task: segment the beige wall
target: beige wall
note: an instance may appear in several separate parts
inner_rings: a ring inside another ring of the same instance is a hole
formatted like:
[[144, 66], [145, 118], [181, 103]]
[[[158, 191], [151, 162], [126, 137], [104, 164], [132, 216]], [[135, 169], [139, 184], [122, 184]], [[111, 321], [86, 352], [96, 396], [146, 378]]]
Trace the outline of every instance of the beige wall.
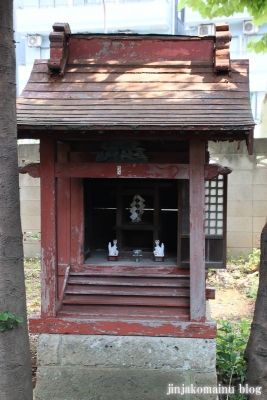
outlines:
[[[40, 243], [40, 239], [36, 239], [30, 236], [33, 234], [40, 234], [40, 179], [31, 177], [27, 174], [19, 174], [20, 196], [21, 216], [24, 250], [24, 257], [28, 258], [40, 255], [41, 248]], [[18, 156], [19, 166], [22, 166], [30, 162], [39, 162], [39, 144], [30, 144], [24, 145], [18, 144]]]
[[[248, 156], [246, 146], [243, 142], [238, 151], [236, 142], [231, 143], [225, 142], [214, 143], [210, 141], [209, 146], [211, 160], [228, 167], [232, 168], [233, 172], [228, 176], [228, 224], [227, 247], [230, 251], [231, 255], [236, 256], [241, 252], [249, 253], [255, 247], [259, 247], [260, 233], [265, 223], [267, 206], [267, 139], [255, 139], [254, 152], [254, 156]], [[31, 238], [31, 234], [40, 233], [40, 180], [36, 178], [32, 178], [28, 175], [20, 174], [20, 186], [21, 214], [25, 257], [34, 257], [40, 253], [40, 240]], [[26, 145], [19, 145], [19, 165], [21, 166], [29, 162], [39, 162], [39, 144], [28, 144]]]
[[248, 156], [246, 145], [242, 142], [239, 151], [237, 142], [228, 143], [228, 142], [218, 143], [210, 142], [209, 147], [211, 160], [228, 167], [232, 168], [233, 172], [228, 177], [228, 202], [227, 235], [227, 247], [230, 251], [231, 255], [236, 256], [241, 252], [248, 253], [255, 247], [259, 247], [260, 241], [260, 234], [266, 219], [267, 195], [267, 162], [267, 139], [255, 139], [254, 144], [254, 155]]

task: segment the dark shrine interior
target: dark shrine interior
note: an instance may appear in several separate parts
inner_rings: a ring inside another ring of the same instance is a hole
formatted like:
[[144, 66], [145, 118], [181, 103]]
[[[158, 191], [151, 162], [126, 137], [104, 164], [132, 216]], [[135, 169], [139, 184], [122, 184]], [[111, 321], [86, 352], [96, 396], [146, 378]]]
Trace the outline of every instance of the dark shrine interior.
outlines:
[[[189, 199], [189, 181], [185, 179], [161, 179], [137, 178], [133, 177], [129, 178], [83, 178], [84, 196], [84, 238], [83, 251], [85, 264], [102, 264], [108, 262], [108, 245], [116, 239], [119, 252], [119, 263], [131, 261], [132, 251], [138, 249], [143, 251], [143, 262], [154, 262], [153, 253], [155, 246], [155, 240], [160, 240], [160, 243], [164, 243], [164, 261], [183, 268], [190, 268]], [[224, 268], [226, 261], [225, 257], [226, 235], [226, 177], [205, 182], [205, 203], [206, 211], [205, 228], [206, 232], [205, 251], [206, 268]], [[159, 164], [166, 163], [189, 163], [188, 142], [141, 141], [138, 145], [145, 150], [146, 162]], [[93, 141], [88, 144], [86, 141], [72, 141], [70, 145], [69, 162], [95, 162], [98, 157], [103, 156], [103, 142]], [[132, 221], [130, 208], [134, 198], [137, 194], [142, 197], [144, 205], [140, 221]], [[105, 159], [101, 162], [124, 162], [121, 160]], [[115, 143], [111, 141], [106, 143], [112, 147]], [[208, 153], [206, 153], [206, 162], [208, 162]], [[125, 145], [123, 140], [120, 145]], [[135, 163], [132, 159], [129, 163]]]
[[[85, 199], [85, 256], [88, 257], [92, 252], [99, 251], [107, 251], [108, 243], [115, 239], [119, 240], [117, 246], [121, 256], [129, 253], [136, 249], [142, 249], [145, 258], [150, 258], [155, 246], [155, 240], [158, 239], [164, 243], [166, 254], [176, 254], [177, 250], [178, 199], [178, 180], [146, 179], [84, 179]], [[140, 222], [133, 222], [131, 219], [131, 214], [130, 210], [134, 195], [139, 195], [144, 199], [145, 207]]]

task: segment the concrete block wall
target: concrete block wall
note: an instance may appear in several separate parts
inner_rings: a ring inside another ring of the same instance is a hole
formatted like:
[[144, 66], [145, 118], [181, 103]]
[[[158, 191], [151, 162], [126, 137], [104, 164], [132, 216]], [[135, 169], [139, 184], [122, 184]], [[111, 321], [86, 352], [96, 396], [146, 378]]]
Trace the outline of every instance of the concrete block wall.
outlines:
[[209, 143], [210, 156], [211, 160], [224, 166], [232, 168], [233, 172], [228, 176], [227, 229], [227, 246], [232, 256], [236, 257], [240, 252], [249, 253], [254, 248], [260, 246], [260, 234], [266, 220], [267, 202], [267, 139], [254, 139], [254, 154], [251, 156], [248, 155], [246, 146], [244, 142], [240, 143], [240, 149], [237, 142], [228, 143], [228, 142]]
[[[40, 234], [41, 225], [40, 222], [40, 179], [31, 177], [27, 174], [19, 174], [20, 197], [21, 217], [24, 251], [24, 257], [29, 258], [33, 258], [39, 255], [41, 251]], [[18, 144], [18, 162], [20, 167], [31, 162], [39, 162], [40, 159], [39, 154], [39, 144]], [[34, 237], [34, 235], [38, 235], [39, 237]]]
[[[249, 156], [244, 142], [240, 143], [240, 149], [237, 142], [228, 143], [228, 142], [209, 143], [209, 148], [211, 160], [224, 166], [230, 167], [234, 170], [228, 177], [228, 193], [227, 246], [232, 256], [236, 256], [241, 252], [247, 253], [251, 252], [254, 247], [259, 247], [261, 231], [266, 221], [267, 205], [267, 139], [255, 139], [254, 144], [254, 154]], [[31, 234], [40, 233], [40, 179], [20, 174], [20, 188], [21, 210], [22, 227], [24, 238], [24, 251], [25, 257], [34, 257], [41, 252], [40, 239], [34, 239]], [[20, 144], [18, 149], [19, 155], [19, 165], [22, 166], [29, 162], [39, 162], [39, 144]]]
[[216, 367], [216, 344], [215, 339], [204, 339], [160, 337], [96, 335], [78, 335], [40, 334], [37, 353], [37, 379], [35, 391], [35, 400], [42, 400], [52, 399], [61, 400], [161, 400], [170, 398], [168, 387], [172, 385], [178, 388], [187, 387], [189, 392], [179, 395], [177, 391], [172, 393], [174, 398], [189, 400], [217, 400], [217, 395], [205, 392], [193, 394], [195, 390], [205, 388], [216, 388], [217, 384]]

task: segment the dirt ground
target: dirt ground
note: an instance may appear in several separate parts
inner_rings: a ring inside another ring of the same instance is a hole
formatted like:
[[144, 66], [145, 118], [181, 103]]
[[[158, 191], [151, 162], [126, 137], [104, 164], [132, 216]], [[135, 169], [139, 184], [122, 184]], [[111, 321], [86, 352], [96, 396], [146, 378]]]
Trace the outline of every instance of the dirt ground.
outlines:
[[228, 319], [234, 321], [240, 320], [241, 318], [245, 318], [252, 319], [254, 311], [255, 299], [250, 299], [245, 296], [240, 290], [236, 289], [229, 288], [227, 289], [216, 289], [216, 300], [210, 300], [211, 314], [212, 319], [216, 320], [219, 319]]
[[[215, 300], [210, 300], [211, 316], [213, 320], [222, 319], [228, 319], [234, 321], [240, 320], [242, 318], [252, 319], [254, 310], [255, 299], [249, 298], [244, 294], [246, 290], [250, 285], [250, 279], [246, 276], [240, 276], [237, 274], [233, 274], [232, 270], [209, 274], [207, 282], [207, 286], [215, 286]], [[40, 294], [41, 290], [40, 279], [40, 264], [39, 260], [29, 260], [25, 265], [25, 278], [27, 297], [27, 303], [28, 315], [36, 314], [40, 313]], [[33, 386], [35, 386], [36, 376], [36, 355], [38, 339], [38, 335], [34, 335], [30, 334], [30, 341], [32, 368], [32, 374]]]
[[207, 286], [215, 287], [215, 300], [210, 300], [209, 302], [211, 310], [211, 316], [213, 320], [224, 319], [228, 319], [234, 321], [240, 320], [242, 318], [253, 319], [258, 282], [258, 271], [253, 271], [250, 273], [244, 273], [240, 267], [234, 266], [227, 266], [227, 270], [219, 270], [216, 272], [209, 272], [207, 280]]

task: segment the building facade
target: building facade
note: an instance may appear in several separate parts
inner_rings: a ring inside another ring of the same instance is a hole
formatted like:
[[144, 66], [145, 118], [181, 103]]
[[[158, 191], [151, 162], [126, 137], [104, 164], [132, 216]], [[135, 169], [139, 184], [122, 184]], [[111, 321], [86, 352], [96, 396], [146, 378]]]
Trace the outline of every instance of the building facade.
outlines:
[[267, 148], [266, 135], [266, 128], [263, 127], [262, 106], [265, 97], [267, 86], [267, 72], [265, 67], [267, 62], [267, 54], [255, 54], [247, 51], [247, 42], [259, 40], [267, 30], [267, 23], [257, 27], [252, 23], [252, 19], [248, 13], [238, 13], [230, 17], [217, 18], [210, 21], [201, 17], [199, 13], [186, 8], [185, 17], [185, 32], [190, 35], [203, 34], [213, 34], [214, 24], [226, 20], [228, 21], [232, 37], [230, 49], [232, 59], [249, 59], [250, 94], [253, 116], [256, 123], [254, 134], [254, 156], [246, 155], [242, 146], [238, 147], [231, 143], [221, 145], [217, 143], [210, 142], [209, 147], [211, 157], [215, 163], [226, 164], [233, 169], [233, 173], [229, 176], [228, 197], [228, 213], [227, 246], [232, 256], [237, 256], [240, 252], [249, 253], [252, 249], [260, 247], [260, 239], [261, 231], [266, 221], [267, 204], [266, 200], [267, 180], [267, 173], [266, 152]]
[[256, 41], [262, 37], [267, 31], [267, 23], [257, 27], [253, 24], [251, 16], [247, 13], [238, 13], [230, 17], [216, 18], [212, 20], [203, 19], [200, 14], [187, 8], [185, 12], [185, 32], [189, 35], [198, 35], [214, 34], [214, 24], [227, 20], [232, 37], [230, 45], [231, 59], [248, 59], [250, 68], [249, 74], [250, 82], [251, 105], [254, 118], [257, 125], [255, 128], [254, 137], [257, 138], [264, 137], [260, 131], [260, 121], [262, 105], [267, 87], [267, 73], [266, 69], [267, 59], [267, 54], [255, 54], [257, 53], [247, 51], [247, 43], [251, 41]]
[[104, 4], [102, 0], [16, 0], [14, 4], [15, 26], [16, 42], [17, 73], [18, 95], [20, 94], [27, 82], [35, 59], [45, 59], [49, 58], [49, 35], [52, 25], [56, 21], [68, 21], [72, 29], [72, 33], [117, 33], [127, 31], [134, 33], [145, 34], [184, 34], [184, 23], [183, 25], [184, 12], [177, 12], [178, 0], [104, 0]]

